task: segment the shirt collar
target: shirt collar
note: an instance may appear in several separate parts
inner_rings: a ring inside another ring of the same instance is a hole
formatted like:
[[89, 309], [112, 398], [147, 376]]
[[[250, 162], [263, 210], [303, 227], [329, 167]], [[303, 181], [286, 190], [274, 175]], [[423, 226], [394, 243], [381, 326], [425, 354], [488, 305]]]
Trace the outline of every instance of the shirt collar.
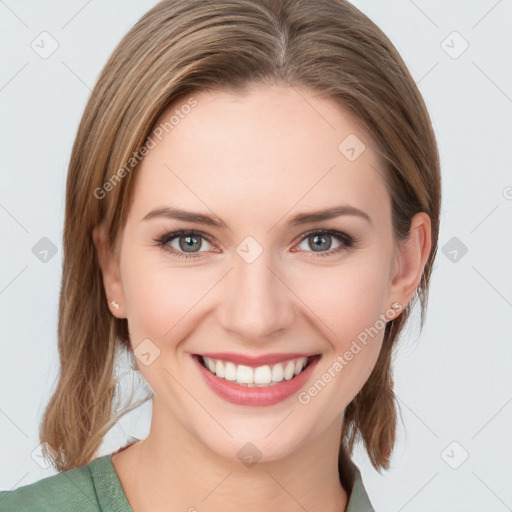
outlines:
[[375, 512], [363, 484], [360, 471], [350, 458], [341, 451], [338, 461], [338, 468], [341, 482], [348, 495], [348, 502], [345, 511], [340, 512]]

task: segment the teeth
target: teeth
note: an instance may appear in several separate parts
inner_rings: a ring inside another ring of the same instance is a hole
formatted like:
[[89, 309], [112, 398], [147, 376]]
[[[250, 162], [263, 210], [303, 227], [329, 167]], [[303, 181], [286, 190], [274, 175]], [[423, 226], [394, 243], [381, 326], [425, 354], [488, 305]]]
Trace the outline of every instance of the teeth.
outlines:
[[264, 384], [268, 384], [272, 382], [272, 371], [269, 365], [264, 366], [255, 368], [253, 372], [254, 375], [253, 380], [254, 383]]
[[212, 362], [214, 367], [211, 371], [216, 373], [219, 377], [224, 378], [225, 376], [225, 371], [224, 366], [219, 360], [217, 363], [213, 363], [213, 361], [209, 360]]
[[[233, 363], [229, 362], [227, 362], [224, 367], [225, 374], [224, 377], [227, 380], [231, 381], [235, 381], [236, 380], [237, 370], [236, 372], [236, 367]], [[217, 361], [217, 365], [219, 362], [221, 361]]]
[[286, 365], [285, 369], [284, 370], [284, 377], [286, 380], [290, 380], [294, 375], [295, 367], [294, 361], [289, 361]]
[[[213, 361], [212, 359], [204, 357], [203, 360], [206, 364], [209, 369], [212, 373], [219, 373], [218, 369], [216, 372], [216, 365]], [[219, 368], [222, 369], [222, 365], [219, 365]]]
[[254, 382], [254, 373], [252, 368], [247, 366], [242, 365], [238, 365], [236, 372], [236, 381], [241, 384], [249, 384]]
[[243, 365], [236, 365], [231, 362], [226, 362], [201, 356], [201, 358], [210, 372], [220, 377], [238, 384], [250, 387], [265, 387], [274, 385], [284, 380], [290, 380], [302, 372], [308, 361], [308, 357], [297, 358], [286, 362], [273, 365], [266, 365], [254, 368]]
[[278, 382], [282, 381], [284, 376], [284, 372], [282, 364], [277, 364], [273, 366], [272, 371], [272, 381], [274, 382]]

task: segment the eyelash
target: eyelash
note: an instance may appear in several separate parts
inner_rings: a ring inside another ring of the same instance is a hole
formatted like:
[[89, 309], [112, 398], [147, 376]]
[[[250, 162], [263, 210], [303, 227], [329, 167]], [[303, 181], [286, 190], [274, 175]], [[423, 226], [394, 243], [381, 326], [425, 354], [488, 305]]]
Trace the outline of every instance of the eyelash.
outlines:
[[[169, 253], [179, 258], [187, 260], [194, 259], [201, 257], [201, 253], [194, 254], [181, 252], [167, 245], [174, 239], [184, 236], [191, 236], [203, 238], [213, 245], [213, 241], [210, 236], [198, 231], [190, 230], [180, 230], [165, 234], [154, 240], [156, 246]], [[341, 232], [334, 230], [318, 230], [311, 231], [303, 235], [299, 242], [299, 244], [312, 235], [328, 235], [333, 237], [342, 243], [338, 248], [329, 251], [317, 253], [307, 257], [315, 259], [319, 257], [333, 256], [349, 249], [357, 246], [357, 240], [353, 237]]]

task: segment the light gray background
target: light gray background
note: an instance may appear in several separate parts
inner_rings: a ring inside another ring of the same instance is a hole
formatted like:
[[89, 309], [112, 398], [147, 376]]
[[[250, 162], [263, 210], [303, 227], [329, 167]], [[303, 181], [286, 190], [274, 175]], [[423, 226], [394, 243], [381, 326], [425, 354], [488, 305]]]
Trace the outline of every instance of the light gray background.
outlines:
[[[357, 0], [353, 2], [382, 28], [399, 50], [419, 86], [431, 114], [440, 149], [443, 180], [443, 202], [439, 254], [434, 272], [427, 321], [421, 334], [414, 320], [406, 332], [396, 362], [396, 389], [403, 417], [391, 470], [379, 476], [360, 448], [354, 456], [377, 512], [470, 511], [499, 512], [512, 509], [512, 429], [512, 350], [511, 335], [512, 313], [512, 1]], [[65, 181], [71, 146], [90, 90], [116, 43], [155, 1], [54, 1], [48, 2], [0, 0], [0, 110], [1, 114], [0, 161], [1, 170], [0, 215], [2, 234], [0, 275], [1, 353], [0, 390], [0, 490], [32, 483], [56, 472], [38, 465], [38, 425], [56, 376], [58, 365], [56, 339]], [[149, 404], [130, 415], [106, 437], [101, 453], [109, 453], [125, 443], [129, 435], [140, 438], [147, 434], [151, 409]], [[40, 253], [41, 238], [46, 237], [55, 245], [56, 255]], [[59, 47], [49, 56], [39, 54], [50, 51], [53, 38]]]

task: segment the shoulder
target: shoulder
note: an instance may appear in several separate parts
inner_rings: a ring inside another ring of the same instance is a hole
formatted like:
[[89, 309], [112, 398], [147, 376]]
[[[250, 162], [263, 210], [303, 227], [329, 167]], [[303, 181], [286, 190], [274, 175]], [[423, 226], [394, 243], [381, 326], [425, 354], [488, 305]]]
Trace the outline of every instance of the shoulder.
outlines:
[[54, 512], [74, 510], [82, 512], [97, 512], [101, 511], [96, 494], [92, 469], [105, 463], [104, 458], [99, 458], [85, 465], [53, 475], [28, 485], [23, 486], [11, 491], [0, 491], [0, 511], [5, 512]]

